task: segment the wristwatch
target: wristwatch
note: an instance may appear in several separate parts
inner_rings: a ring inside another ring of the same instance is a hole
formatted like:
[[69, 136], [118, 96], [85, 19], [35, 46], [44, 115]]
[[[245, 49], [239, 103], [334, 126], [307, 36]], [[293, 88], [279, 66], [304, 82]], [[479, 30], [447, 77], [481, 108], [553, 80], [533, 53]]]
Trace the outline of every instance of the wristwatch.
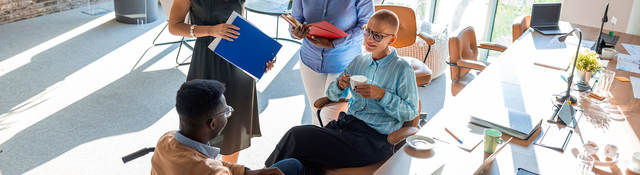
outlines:
[[196, 38], [195, 33], [194, 35], [194, 30], [196, 26], [197, 25], [191, 25], [190, 28], [190, 32], [189, 30], [191, 37]]

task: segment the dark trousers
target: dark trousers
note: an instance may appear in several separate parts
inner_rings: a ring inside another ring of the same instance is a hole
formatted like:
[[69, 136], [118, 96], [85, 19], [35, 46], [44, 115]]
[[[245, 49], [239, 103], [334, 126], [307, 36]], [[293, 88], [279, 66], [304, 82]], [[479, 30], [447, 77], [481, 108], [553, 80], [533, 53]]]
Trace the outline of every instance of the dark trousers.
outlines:
[[282, 171], [284, 175], [304, 175], [304, 168], [300, 161], [297, 160], [292, 158], [288, 158], [275, 163], [269, 167], [273, 167], [277, 168]]
[[282, 138], [274, 150], [264, 164], [268, 167], [281, 160], [288, 158], [294, 158], [302, 162], [309, 173], [317, 172], [322, 169], [333, 168], [358, 167], [376, 163], [385, 160], [393, 154], [393, 146], [387, 140], [387, 135], [379, 133], [362, 121], [353, 116], [340, 113], [338, 120], [329, 122], [324, 128], [312, 125], [297, 126], [290, 129]]

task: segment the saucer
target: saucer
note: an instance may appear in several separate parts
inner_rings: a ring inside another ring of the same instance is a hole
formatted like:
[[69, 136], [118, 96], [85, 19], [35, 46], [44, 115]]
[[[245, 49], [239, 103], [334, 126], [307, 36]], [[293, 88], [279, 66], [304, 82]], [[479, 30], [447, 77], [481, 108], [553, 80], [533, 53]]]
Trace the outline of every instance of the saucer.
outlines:
[[406, 140], [407, 144], [412, 148], [418, 151], [427, 151], [433, 149], [433, 148], [435, 145], [435, 141], [431, 138], [420, 135], [411, 135], [413, 136], [409, 136]]
[[624, 165], [626, 166], [628, 170], [634, 172], [632, 173], [640, 174], [640, 166], [636, 166], [632, 165], [631, 160], [626, 160], [625, 162], [624, 160]]

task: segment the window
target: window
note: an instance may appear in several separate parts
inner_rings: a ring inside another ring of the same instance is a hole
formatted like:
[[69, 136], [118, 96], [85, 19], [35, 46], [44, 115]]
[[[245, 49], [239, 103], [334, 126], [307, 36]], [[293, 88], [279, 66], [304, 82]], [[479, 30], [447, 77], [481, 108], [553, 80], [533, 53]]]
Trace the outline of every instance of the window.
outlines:
[[512, 41], [512, 28], [511, 26], [513, 22], [517, 17], [531, 14], [531, 8], [533, 3], [556, 2], [560, 2], [560, 0], [500, 0], [497, 7], [496, 16], [492, 33], [491, 41], [497, 42], [506, 45], [510, 45]]
[[[387, 4], [401, 5], [413, 8], [416, 13], [418, 24], [424, 21], [430, 21], [434, 23], [448, 26], [450, 34], [460, 28], [467, 26], [471, 26], [475, 29], [477, 41], [493, 41], [507, 46], [512, 43], [511, 26], [513, 22], [517, 17], [531, 14], [532, 3], [560, 2], [560, 0], [374, 0], [374, 3], [378, 4], [382, 3]], [[485, 62], [487, 56], [497, 56], [500, 52], [491, 51], [489, 52], [481, 48], [479, 55], [485, 57]]]
[[[416, 17], [419, 25], [423, 20], [433, 21], [431, 19], [433, 6], [432, 5], [432, 1], [435, 2], [435, 0], [384, 0], [384, 4], [399, 5], [409, 7], [413, 9], [416, 14]], [[383, 0], [375, 0], [375, 2], [373, 3], [379, 4], [383, 2]]]

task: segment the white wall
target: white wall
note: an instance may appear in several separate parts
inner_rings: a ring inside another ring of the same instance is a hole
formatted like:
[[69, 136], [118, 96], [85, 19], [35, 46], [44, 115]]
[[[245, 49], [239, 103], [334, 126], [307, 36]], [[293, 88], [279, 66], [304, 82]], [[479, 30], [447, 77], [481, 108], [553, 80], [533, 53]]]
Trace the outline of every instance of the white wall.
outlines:
[[627, 33], [636, 35], [640, 35], [640, 0], [634, 0], [630, 17], [629, 24], [628, 23]]
[[[637, 27], [640, 20], [639, 13], [640, 9], [636, 8], [640, 0], [629, 0], [563, 0], [561, 16], [561, 20], [570, 22], [575, 24], [579, 24], [599, 28], [600, 26], [602, 17], [604, 13], [606, 3], [610, 3], [608, 14], [609, 22], [605, 24], [604, 29], [611, 30], [618, 32], [627, 32], [630, 21], [632, 7], [636, 7], [635, 9], [633, 21], [631, 26], [635, 26], [634, 31], [638, 31]], [[614, 25], [612, 22], [612, 17], [616, 17], [618, 22]]]

